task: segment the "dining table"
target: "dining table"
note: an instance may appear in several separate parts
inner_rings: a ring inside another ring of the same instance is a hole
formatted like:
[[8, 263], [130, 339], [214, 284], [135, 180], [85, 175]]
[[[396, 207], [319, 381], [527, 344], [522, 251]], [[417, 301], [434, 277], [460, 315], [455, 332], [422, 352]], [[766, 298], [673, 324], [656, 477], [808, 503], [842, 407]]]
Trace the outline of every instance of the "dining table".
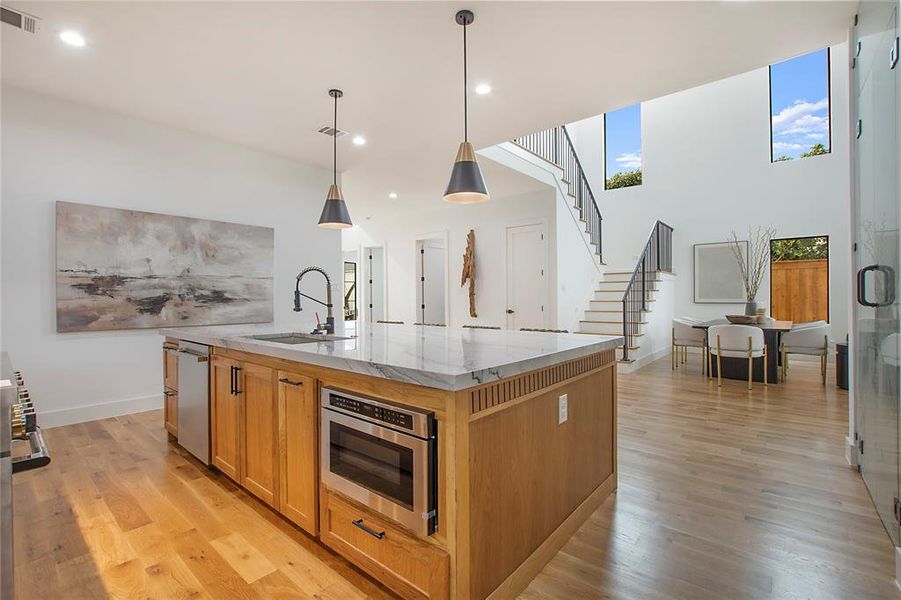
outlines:
[[[767, 319], [764, 323], [748, 323], [747, 325], [760, 328], [763, 332], [766, 349], [767, 373], [768, 383], [779, 383], [779, 376], [780, 356], [779, 349], [781, 333], [791, 330], [792, 321], [784, 320]], [[721, 357], [722, 377], [726, 378], [744, 380], [748, 380], [748, 359], [742, 358]], [[723, 318], [699, 323], [692, 326], [697, 329], [703, 329], [705, 333], [705, 357], [707, 350], [707, 331], [711, 326], [732, 324], [727, 319]], [[753, 381], [764, 382], [764, 357], [754, 358]], [[712, 378], [717, 376], [717, 361], [712, 359], [709, 374]]]

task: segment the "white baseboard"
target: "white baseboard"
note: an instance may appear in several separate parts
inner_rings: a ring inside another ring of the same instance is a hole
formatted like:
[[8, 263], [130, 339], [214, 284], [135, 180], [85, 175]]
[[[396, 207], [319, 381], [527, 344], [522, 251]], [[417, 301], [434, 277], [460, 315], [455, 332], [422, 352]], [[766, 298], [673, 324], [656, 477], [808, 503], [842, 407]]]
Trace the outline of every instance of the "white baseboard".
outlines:
[[624, 373], [631, 373], [661, 358], [670, 354], [670, 347], [666, 347], [654, 352], [640, 357], [631, 363], [622, 363], [618, 365], [618, 371]]
[[901, 589], [901, 571], [901, 548], [895, 546], [895, 564], [896, 576], [894, 581], [895, 585], [898, 589]]
[[850, 466], [855, 467], [858, 465], [858, 460], [857, 447], [852, 438], [846, 435], [845, 457], [847, 461]]
[[38, 412], [38, 423], [43, 428], [49, 428], [79, 423], [123, 415], [161, 409], [163, 405], [163, 397], [160, 393], [152, 395], [122, 400], [47, 411]]

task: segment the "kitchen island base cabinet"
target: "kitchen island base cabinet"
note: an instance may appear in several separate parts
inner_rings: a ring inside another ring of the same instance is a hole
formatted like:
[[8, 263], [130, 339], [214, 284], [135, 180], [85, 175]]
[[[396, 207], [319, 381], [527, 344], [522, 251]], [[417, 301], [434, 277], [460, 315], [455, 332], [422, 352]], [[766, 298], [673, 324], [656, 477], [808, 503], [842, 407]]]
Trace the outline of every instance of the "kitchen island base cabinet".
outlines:
[[373, 514], [364, 508], [322, 487], [321, 499], [320, 537], [323, 542], [344, 556], [405, 599], [447, 599], [449, 586], [449, 555], [435, 545], [425, 542]]
[[310, 377], [278, 369], [269, 365], [223, 356], [214, 352], [211, 362], [211, 405], [212, 465], [255, 496], [313, 535], [318, 531], [317, 381]]
[[240, 476], [239, 483], [250, 492], [271, 506], [277, 507], [278, 489], [278, 469], [279, 465], [277, 448], [278, 414], [278, 405], [276, 393], [275, 371], [268, 367], [250, 363], [242, 363], [238, 379], [240, 414], [239, 438], [240, 442]]
[[214, 356], [211, 361], [211, 442], [211, 463], [224, 474], [237, 482], [239, 481], [239, 456], [240, 446], [239, 441], [240, 399], [236, 391], [236, 370], [240, 368], [240, 363], [223, 357]]
[[278, 449], [279, 471], [279, 509], [281, 513], [314, 536], [318, 529], [318, 437], [316, 381], [309, 377], [286, 371], [278, 371]]
[[178, 346], [177, 340], [167, 339], [163, 345], [164, 400], [164, 425], [169, 434], [177, 438], [178, 432], [178, 356], [174, 351]]

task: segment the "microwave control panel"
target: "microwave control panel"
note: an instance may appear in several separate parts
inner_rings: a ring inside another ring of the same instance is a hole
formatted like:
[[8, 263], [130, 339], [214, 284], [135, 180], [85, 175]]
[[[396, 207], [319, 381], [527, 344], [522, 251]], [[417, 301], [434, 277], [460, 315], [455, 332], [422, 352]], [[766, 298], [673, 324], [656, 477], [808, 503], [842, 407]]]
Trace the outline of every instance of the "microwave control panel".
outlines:
[[348, 412], [359, 414], [374, 420], [380, 421], [393, 426], [409, 430], [413, 430], [413, 417], [411, 414], [381, 406], [375, 405], [352, 398], [345, 397], [333, 393], [329, 395], [329, 405], [336, 407]]

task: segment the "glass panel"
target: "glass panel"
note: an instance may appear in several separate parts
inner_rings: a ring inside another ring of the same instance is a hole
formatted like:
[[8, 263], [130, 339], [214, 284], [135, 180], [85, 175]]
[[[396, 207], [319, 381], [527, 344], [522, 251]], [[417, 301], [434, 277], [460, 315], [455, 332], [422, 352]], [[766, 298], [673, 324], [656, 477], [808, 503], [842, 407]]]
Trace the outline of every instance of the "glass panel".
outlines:
[[413, 510], [414, 495], [413, 450], [331, 421], [330, 426], [330, 471], [335, 474], [405, 507], [409, 510]]
[[829, 49], [823, 49], [770, 66], [771, 158], [774, 162], [779, 162], [830, 153], [831, 147], [830, 124]]
[[605, 190], [641, 185], [642, 181], [641, 158], [641, 104], [637, 104], [604, 114]]
[[859, 460], [862, 475], [879, 514], [894, 544], [899, 545], [899, 527], [894, 516], [894, 500], [899, 494], [899, 344], [900, 336], [898, 303], [899, 235], [899, 217], [897, 203], [897, 79], [899, 68], [891, 69], [887, 58], [895, 36], [895, 16], [887, 13], [885, 3], [865, 2], [861, 6], [859, 31], [862, 45], [868, 52], [862, 53], [854, 73], [861, 130], [856, 145], [857, 194], [855, 199], [857, 221], [855, 267], [858, 274], [858, 301], [855, 305], [855, 368], [856, 430], [862, 445]]
[[357, 283], [356, 270], [357, 266], [355, 262], [344, 262], [344, 317], [345, 321], [351, 321], [356, 320], [357, 316]]

